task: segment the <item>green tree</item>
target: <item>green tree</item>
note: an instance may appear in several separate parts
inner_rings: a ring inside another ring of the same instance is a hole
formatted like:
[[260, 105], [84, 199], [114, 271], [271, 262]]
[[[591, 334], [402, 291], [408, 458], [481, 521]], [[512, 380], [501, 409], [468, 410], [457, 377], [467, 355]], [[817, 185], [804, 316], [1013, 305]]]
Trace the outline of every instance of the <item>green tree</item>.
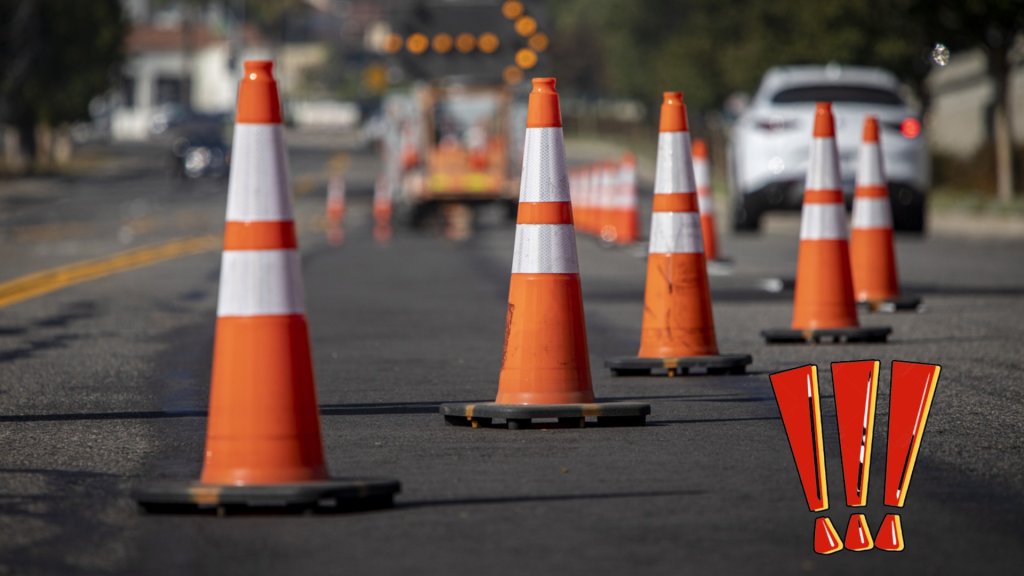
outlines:
[[88, 118], [88, 107], [90, 100], [108, 90], [116, 80], [123, 53], [122, 46], [126, 31], [119, 0], [91, 0], [87, 2], [69, 2], [61, 0], [15, 0], [0, 4], [0, 114], [4, 123], [13, 124], [18, 130], [23, 151], [31, 158], [36, 158], [36, 126], [56, 126]]

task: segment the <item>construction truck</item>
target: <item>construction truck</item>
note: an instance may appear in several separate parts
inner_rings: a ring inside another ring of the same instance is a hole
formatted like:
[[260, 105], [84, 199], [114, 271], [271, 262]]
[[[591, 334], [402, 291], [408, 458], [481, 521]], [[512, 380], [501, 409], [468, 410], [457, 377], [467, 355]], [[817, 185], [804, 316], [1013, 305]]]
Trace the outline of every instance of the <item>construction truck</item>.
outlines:
[[398, 164], [394, 201], [397, 214], [415, 226], [421, 226], [436, 218], [472, 218], [471, 210], [493, 203], [503, 204], [507, 213], [514, 214], [518, 194], [516, 158], [521, 158], [522, 125], [512, 123], [520, 106], [513, 105], [511, 93], [505, 86], [450, 84], [424, 84], [414, 88], [404, 106], [404, 113], [395, 127], [398, 132], [396, 151], [391, 160]]
[[392, 10], [389, 33], [381, 36], [383, 49], [388, 55], [388, 63], [409, 82], [402, 92], [385, 96], [385, 124], [391, 137], [385, 139], [385, 164], [391, 186], [395, 215], [419, 226], [435, 220], [470, 220], [479, 207], [499, 204], [509, 214], [515, 214], [529, 84], [525, 76], [548, 74], [550, 66], [544, 54], [549, 40], [543, 30], [544, 5], [537, 1], [496, 3], [473, 0], [421, 0]]

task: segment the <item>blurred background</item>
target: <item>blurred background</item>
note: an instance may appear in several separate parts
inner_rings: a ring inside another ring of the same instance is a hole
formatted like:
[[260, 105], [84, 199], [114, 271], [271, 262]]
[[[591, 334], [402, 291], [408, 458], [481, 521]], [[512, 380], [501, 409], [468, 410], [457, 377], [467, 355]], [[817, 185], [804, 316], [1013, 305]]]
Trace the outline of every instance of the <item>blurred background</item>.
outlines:
[[[3, 178], [74, 171], [119, 151], [118, 146], [157, 142], [170, 174], [183, 179], [226, 175], [235, 90], [244, 58], [274, 58], [289, 127], [298, 132], [349, 138], [378, 152], [397, 203], [408, 193], [487, 196], [514, 201], [524, 98], [531, 76], [557, 76], [567, 137], [583, 146], [611, 142], [640, 156], [641, 176], [652, 168], [659, 95], [665, 89], [684, 90], [693, 134], [709, 140], [717, 192], [733, 216], [742, 219], [746, 154], [737, 134], [767, 71], [777, 66], [818, 65], [827, 80], [834, 81], [849, 67], [873, 67], [894, 75], [898, 102], [910, 124], [900, 125], [903, 137], [919, 139], [928, 158], [916, 162], [913, 191], [928, 197], [930, 207], [1019, 215], [1024, 114], [1024, 8], [1019, 0], [953, 1], [893, 0], [779, 0], [770, 4], [735, 0], [211, 0], [8, 0], [0, 4], [0, 122], [3, 132], [0, 171]], [[753, 132], [786, 130], [788, 120], [770, 111], [750, 120]], [[775, 171], [782, 160], [773, 156], [769, 167]]]

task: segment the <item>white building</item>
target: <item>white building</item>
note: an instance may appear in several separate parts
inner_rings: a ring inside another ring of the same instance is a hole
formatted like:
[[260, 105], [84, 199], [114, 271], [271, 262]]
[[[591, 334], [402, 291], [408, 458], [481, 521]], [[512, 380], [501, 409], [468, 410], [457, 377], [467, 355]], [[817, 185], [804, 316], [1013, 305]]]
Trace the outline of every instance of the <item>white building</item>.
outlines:
[[140, 23], [135, 25], [125, 42], [126, 60], [123, 69], [123, 82], [118, 103], [111, 115], [111, 135], [116, 140], [143, 140], [159, 129], [167, 117], [181, 112], [187, 108], [199, 113], [230, 113], [234, 108], [237, 85], [244, 58], [267, 57], [268, 51], [252, 38], [243, 43], [247, 47], [244, 51], [234, 47], [228, 38], [214, 33], [204, 26], [195, 26], [186, 37], [180, 25], [164, 26]]

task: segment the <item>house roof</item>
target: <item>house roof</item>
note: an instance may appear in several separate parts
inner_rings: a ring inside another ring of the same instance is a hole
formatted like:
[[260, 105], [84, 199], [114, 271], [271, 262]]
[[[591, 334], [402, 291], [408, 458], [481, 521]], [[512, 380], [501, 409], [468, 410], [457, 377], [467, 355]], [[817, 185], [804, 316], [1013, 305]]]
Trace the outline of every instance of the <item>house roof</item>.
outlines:
[[[181, 26], [157, 26], [149, 24], [137, 24], [131, 29], [125, 43], [125, 49], [128, 54], [162, 51], [181, 51], [184, 44], [183, 32]], [[227, 37], [202, 24], [197, 24], [191, 28], [191, 44], [193, 49], [201, 49], [214, 44], [227, 41]], [[243, 28], [243, 42], [250, 45], [257, 44], [262, 44], [262, 39], [256, 30], [248, 26]]]

